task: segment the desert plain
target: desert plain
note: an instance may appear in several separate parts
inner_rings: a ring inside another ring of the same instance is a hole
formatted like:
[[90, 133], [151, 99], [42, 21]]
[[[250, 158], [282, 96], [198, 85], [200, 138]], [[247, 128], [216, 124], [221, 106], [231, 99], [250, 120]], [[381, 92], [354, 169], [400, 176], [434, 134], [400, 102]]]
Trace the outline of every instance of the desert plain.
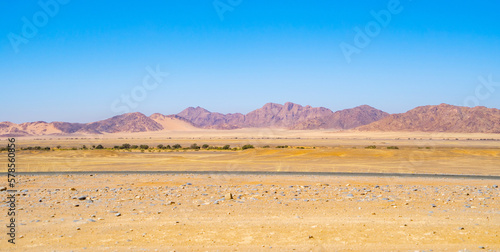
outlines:
[[[245, 251], [251, 250], [302, 251], [416, 251], [500, 251], [500, 161], [500, 136], [496, 134], [402, 132], [298, 131], [267, 129], [242, 129], [238, 130], [199, 130], [152, 133], [130, 133], [71, 136], [52, 135], [16, 138], [17, 148], [18, 200], [16, 245], [2, 246], [2, 250], [13, 251]], [[230, 145], [235, 150], [203, 149], [113, 149], [125, 143], [152, 147], [178, 144], [188, 148], [191, 144], [215, 146]], [[50, 147], [50, 150], [21, 150], [30, 146]], [[7, 208], [4, 204], [5, 217], [0, 219], [2, 225], [8, 223]], [[7, 167], [7, 156], [0, 161], [1, 167]], [[239, 147], [250, 144], [256, 147], [243, 150]], [[100, 143], [105, 149], [92, 149]], [[1, 191], [4, 202], [8, 194]], [[4, 231], [1, 240], [8, 239]]]

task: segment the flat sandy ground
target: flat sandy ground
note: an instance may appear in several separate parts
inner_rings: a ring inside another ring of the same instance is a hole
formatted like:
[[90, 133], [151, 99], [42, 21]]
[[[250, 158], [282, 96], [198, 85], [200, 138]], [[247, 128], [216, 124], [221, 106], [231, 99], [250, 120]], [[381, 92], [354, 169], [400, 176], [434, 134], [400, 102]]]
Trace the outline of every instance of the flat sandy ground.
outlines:
[[[19, 201], [17, 234], [22, 236], [15, 245], [4, 243], [1, 250], [16, 251], [155, 251], [326, 251], [343, 250], [386, 251], [391, 250], [418, 251], [496, 251], [500, 250], [500, 190], [495, 186], [499, 180], [444, 179], [424, 178], [305, 176], [271, 175], [145, 174], [87, 174], [83, 175], [24, 175], [19, 184], [23, 189]], [[7, 218], [1, 218], [0, 225], [6, 224]]]
[[[140, 134], [70, 137], [17, 138], [18, 148], [31, 146], [54, 147], [60, 146], [63, 150], [56, 149], [52, 151], [18, 151], [18, 162], [20, 171], [30, 172], [43, 171], [235, 171], [344, 172], [413, 173], [439, 174], [500, 175], [500, 135], [462, 134], [398, 133], [334, 133], [323, 132], [323, 138], [319, 132], [305, 132], [300, 136], [296, 136], [295, 130], [287, 135], [281, 131], [258, 138], [252, 138], [250, 133], [245, 131], [219, 131], [213, 132], [207, 131], [205, 136], [178, 132], [169, 137], [165, 135], [149, 137]], [[204, 144], [222, 147], [227, 144], [233, 147], [240, 147], [246, 144], [255, 145], [255, 149], [233, 151], [205, 150], [147, 150], [143, 153], [138, 150], [69, 150], [69, 148], [80, 148], [84, 145], [89, 148], [101, 144], [108, 149], [125, 143], [155, 147], [159, 144], [168, 145], [180, 144], [185, 148], [195, 143], [200, 146]], [[4, 166], [7, 160], [0, 158], [0, 165]], [[376, 149], [366, 149], [367, 146], [376, 146]], [[386, 149], [394, 145], [399, 149]], [[286, 149], [275, 147], [289, 145]]]
[[[0, 234], [5, 243], [0, 250], [51, 251], [93, 251], [97, 250], [136, 251], [143, 248], [147, 251], [223, 251], [274, 250], [283, 251], [382, 250], [469, 251], [500, 250], [500, 192], [496, 185], [500, 185], [500, 136], [496, 134], [381, 133], [314, 131], [244, 130], [230, 131], [198, 131], [155, 134], [134, 134], [82, 136], [49, 136], [16, 138], [17, 147], [37, 146], [62, 147], [51, 151], [17, 151], [17, 172], [89, 172], [85, 174], [19, 174], [18, 189], [23, 190], [18, 197], [18, 214], [17, 245], [12, 246], [6, 242], [6, 231]], [[468, 178], [431, 178], [415, 177], [303, 175], [194, 174], [188, 171], [318, 172], [396, 173], [413, 174], [452, 174], [494, 176], [488, 179]], [[247, 144], [256, 145], [254, 150], [161, 150], [71, 150], [67, 149], [101, 144], [108, 148], [124, 143], [154, 146], [180, 143], [185, 148], [193, 143], [237, 147]], [[179, 174], [140, 174], [151, 171], [175, 171]], [[0, 219], [0, 225], [8, 224], [7, 205], [3, 206], [5, 217]], [[103, 172], [140, 172], [136, 174], [96, 173]], [[1, 158], [0, 167], [6, 167], [7, 158]], [[275, 147], [280, 145], [290, 145], [285, 149]], [[2, 196], [5, 201], [8, 193], [3, 191]], [[377, 149], [365, 149], [374, 144]], [[400, 149], [386, 149], [396, 145]]]

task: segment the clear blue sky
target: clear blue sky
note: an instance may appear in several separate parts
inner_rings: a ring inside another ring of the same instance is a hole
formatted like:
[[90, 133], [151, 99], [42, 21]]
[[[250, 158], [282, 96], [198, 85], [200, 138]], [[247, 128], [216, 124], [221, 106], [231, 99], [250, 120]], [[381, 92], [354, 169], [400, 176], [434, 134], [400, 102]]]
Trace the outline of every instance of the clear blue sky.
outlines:
[[[491, 77], [500, 84], [500, 3], [496, 1], [460, 2], [420, 0], [400, 0], [399, 13], [391, 14], [391, 21], [373, 34], [370, 43], [351, 56], [349, 64], [340, 47], [341, 42], [353, 45], [357, 26], [363, 30], [376, 20], [369, 12], [387, 11], [389, 1], [285, 1], [242, 0], [239, 5], [232, 6], [237, 0], [220, 0], [219, 7], [229, 6], [233, 10], [218, 13], [212, 0], [144, 1], [91, 1], [65, 0], [66, 4], [51, 5], [48, 12], [35, 1], [0, 1], [0, 81], [3, 106], [0, 112], [0, 121], [24, 122], [41, 120], [48, 121], [91, 122], [120, 114], [111, 106], [122, 107], [121, 96], [140, 91], [148, 66], [170, 73], [154, 90], [146, 90], [147, 96], [130, 109], [149, 115], [153, 113], [174, 114], [189, 106], [200, 106], [212, 111], [225, 113], [238, 112], [246, 113], [268, 102], [283, 103], [289, 101], [304, 105], [321, 106], [336, 110], [367, 104], [391, 113], [404, 112], [416, 106], [446, 103], [463, 106], [466, 97], [476, 97], [475, 90], [480, 84], [478, 76]], [[488, 89], [480, 87], [479, 105], [500, 108], [500, 86]], [[26, 19], [38, 30], [34, 32], [26, 28]]]

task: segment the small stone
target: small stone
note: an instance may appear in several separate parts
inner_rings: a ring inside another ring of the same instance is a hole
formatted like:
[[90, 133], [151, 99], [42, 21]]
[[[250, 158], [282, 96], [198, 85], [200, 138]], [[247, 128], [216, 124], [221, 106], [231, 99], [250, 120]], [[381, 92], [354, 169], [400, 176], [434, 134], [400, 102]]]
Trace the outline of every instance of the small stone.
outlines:
[[459, 227], [458, 230], [464, 230], [466, 228], [462, 227]]
[[119, 217], [120, 215], [121, 217], [121, 213], [116, 213], [115, 216]]
[[76, 199], [80, 200], [84, 200], [88, 197], [85, 196], [81, 196]]
[[8, 189], [5, 187], [0, 187], [0, 191], [6, 191]]
[[231, 193], [227, 193], [226, 195], [225, 193], [225, 198], [226, 200], [233, 199], [233, 195]]
[[76, 191], [76, 188], [70, 188], [70, 191]]
[[485, 249], [485, 247], [484, 246], [480, 246], [477, 248], [481, 249]]
[[81, 230], [81, 228], [79, 227], [77, 227], [76, 230]]
[[438, 207], [434, 204], [431, 204], [431, 205], [433, 208]]
[[310, 239], [312, 239], [315, 238], [311, 235], [310, 234], [308, 238]]
[[493, 185], [492, 188], [498, 188], [498, 185]]

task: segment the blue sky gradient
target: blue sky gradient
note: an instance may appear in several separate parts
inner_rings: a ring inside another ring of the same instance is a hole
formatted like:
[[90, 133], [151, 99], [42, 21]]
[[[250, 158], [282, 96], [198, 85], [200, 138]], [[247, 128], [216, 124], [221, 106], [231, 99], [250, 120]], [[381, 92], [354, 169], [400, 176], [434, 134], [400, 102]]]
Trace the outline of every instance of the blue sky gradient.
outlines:
[[[189, 106], [198, 106], [221, 113], [249, 112], [268, 102], [283, 103], [289, 101], [304, 105], [321, 106], [336, 110], [367, 104], [390, 113], [400, 113], [421, 105], [449, 104], [464, 105], [467, 97], [476, 97], [478, 105], [500, 108], [500, 4], [496, 1], [467, 2], [399, 1], [400, 13], [391, 15], [391, 19], [358, 54], [353, 54], [349, 64], [341, 49], [340, 43], [354, 44], [356, 26], [362, 29], [375, 20], [370, 12], [387, 11], [390, 1], [280, 1], [242, 0], [238, 5], [236, 0], [216, 0], [233, 10], [224, 12], [221, 19], [212, 1], [70, 1], [42, 0], [43, 3], [57, 3], [58, 10], [48, 14], [37, 1], [0, 1], [0, 83], [4, 107], [0, 112], [0, 121], [22, 122], [43, 120], [50, 121], [89, 122], [103, 119], [119, 114], [112, 107], [113, 102], [140, 86], [148, 74], [147, 67], [158, 68], [170, 74], [153, 90], [147, 90], [147, 95], [130, 112], [174, 114]], [[31, 22], [40, 24], [35, 35], [16, 46], [12, 42], [12, 33], [23, 38], [24, 17]], [[475, 93], [481, 76], [487, 79], [489, 75], [498, 85], [489, 90], [482, 87], [480, 98]], [[46, 12], [47, 22], [32, 20]]]

